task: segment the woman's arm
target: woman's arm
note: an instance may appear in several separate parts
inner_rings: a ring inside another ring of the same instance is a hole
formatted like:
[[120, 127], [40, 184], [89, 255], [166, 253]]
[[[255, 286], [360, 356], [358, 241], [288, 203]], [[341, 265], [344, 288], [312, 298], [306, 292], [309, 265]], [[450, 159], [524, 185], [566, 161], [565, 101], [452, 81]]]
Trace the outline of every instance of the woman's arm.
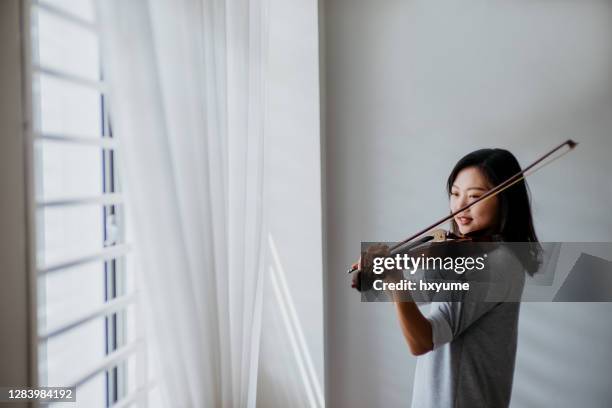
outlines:
[[404, 301], [395, 301], [395, 307], [402, 332], [412, 354], [416, 356], [422, 355], [433, 350], [433, 344], [432, 327], [430, 322], [421, 312], [416, 303]]
[[[420, 310], [414, 302], [405, 300], [405, 293], [400, 300], [399, 292], [391, 291], [390, 295], [393, 298], [398, 318], [402, 332], [412, 354], [416, 356], [425, 354], [433, 349], [433, 343], [432, 326], [428, 319], [422, 314]], [[374, 257], [382, 257], [389, 256], [389, 248], [385, 245], [373, 245], [366, 250], [364, 262], [360, 259], [353, 267], [357, 266], [360, 271], [363, 266], [370, 267]], [[401, 273], [393, 272], [386, 272], [385, 280], [398, 282], [403, 277]]]

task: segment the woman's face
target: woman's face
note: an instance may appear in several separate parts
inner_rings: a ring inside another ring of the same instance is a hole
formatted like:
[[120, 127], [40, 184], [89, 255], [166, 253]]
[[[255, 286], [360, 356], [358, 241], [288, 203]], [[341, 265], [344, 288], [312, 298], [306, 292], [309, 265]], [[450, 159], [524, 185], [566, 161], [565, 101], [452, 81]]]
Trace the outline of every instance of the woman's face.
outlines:
[[[488, 181], [483, 173], [476, 167], [466, 167], [458, 173], [451, 188], [450, 205], [451, 212], [454, 212], [477, 199], [493, 186]], [[472, 232], [494, 227], [497, 221], [498, 207], [498, 197], [492, 197], [477, 204], [456, 215], [454, 219], [457, 224], [461, 234], [466, 234]]]

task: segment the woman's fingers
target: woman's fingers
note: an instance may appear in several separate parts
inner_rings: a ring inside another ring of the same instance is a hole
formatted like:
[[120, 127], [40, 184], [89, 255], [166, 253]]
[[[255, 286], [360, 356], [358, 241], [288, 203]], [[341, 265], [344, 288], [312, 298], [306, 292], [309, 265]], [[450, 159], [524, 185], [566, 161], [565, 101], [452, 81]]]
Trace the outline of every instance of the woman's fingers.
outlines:
[[352, 269], [356, 269], [360, 271], [364, 268], [368, 267], [373, 264], [373, 259], [377, 257], [384, 257], [389, 255], [389, 248], [387, 245], [377, 244], [368, 247], [365, 252], [363, 252], [358, 261], [352, 264], [351, 267]]
[[377, 245], [372, 245], [367, 248], [366, 254], [370, 257], [368, 258], [381, 257], [388, 256], [390, 252], [389, 250], [389, 246], [388, 245], [376, 244]]

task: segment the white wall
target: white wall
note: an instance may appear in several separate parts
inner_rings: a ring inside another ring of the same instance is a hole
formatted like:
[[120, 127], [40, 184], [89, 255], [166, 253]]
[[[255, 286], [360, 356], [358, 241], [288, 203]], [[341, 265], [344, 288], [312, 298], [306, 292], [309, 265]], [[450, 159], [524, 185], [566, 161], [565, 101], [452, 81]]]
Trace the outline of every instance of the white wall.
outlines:
[[[530, 178], [537, 230], [542, 241], [612, 241], [612, 185], [610, 181], [612, 142], [612, 2], [601, 1], [481, 1], [327, 0], [325, 6], [326, 157], [327, 277], [326, 342], [327, 404], [332, 407], [408, 406], [411, 397], [415, 358], [409, 355], [390, 304], [361, 304], [343, 271], [358, 255], [360, 241], [398, 240], [447, 213], [444, 183], [453, 165], [463, 155], [480, 147], [502, 147], [513, 151], [523, 166], [568, 137], [580, 142], [579, 149]], [[612, 401], [611, 391], [606, 385], [612, 372], [612, 330], [609, 325], [612, 304], [523, 304], [513, 399], [513, 406], [604, 406]]]
[[269, 5], [270, 26], [268, 50], [268, 94], [266, 170], [271, 180], [267, 193], [270, 234], [267, 242], [269, 255], [265, 279], [261, 346], [260, 350], [257, 404], [262, 407], [277, 407], [323, 406], [324, 378], [323, 350], [324, 344], [322, 253], [321, 162], [319, 116], [319, 83], [318, 4], [312, 0], [270, 0]]

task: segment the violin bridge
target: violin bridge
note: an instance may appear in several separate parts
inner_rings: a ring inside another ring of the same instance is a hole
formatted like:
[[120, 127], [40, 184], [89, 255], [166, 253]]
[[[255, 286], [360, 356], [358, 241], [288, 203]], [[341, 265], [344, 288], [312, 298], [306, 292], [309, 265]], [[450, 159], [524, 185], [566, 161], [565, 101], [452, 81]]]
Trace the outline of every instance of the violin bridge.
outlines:
[[436, 229], [431, 232], [431, 236], [433, 237], [433, 242], [442, 242], [446, 241], [447, 236], [447, 232], [443, 229]]

